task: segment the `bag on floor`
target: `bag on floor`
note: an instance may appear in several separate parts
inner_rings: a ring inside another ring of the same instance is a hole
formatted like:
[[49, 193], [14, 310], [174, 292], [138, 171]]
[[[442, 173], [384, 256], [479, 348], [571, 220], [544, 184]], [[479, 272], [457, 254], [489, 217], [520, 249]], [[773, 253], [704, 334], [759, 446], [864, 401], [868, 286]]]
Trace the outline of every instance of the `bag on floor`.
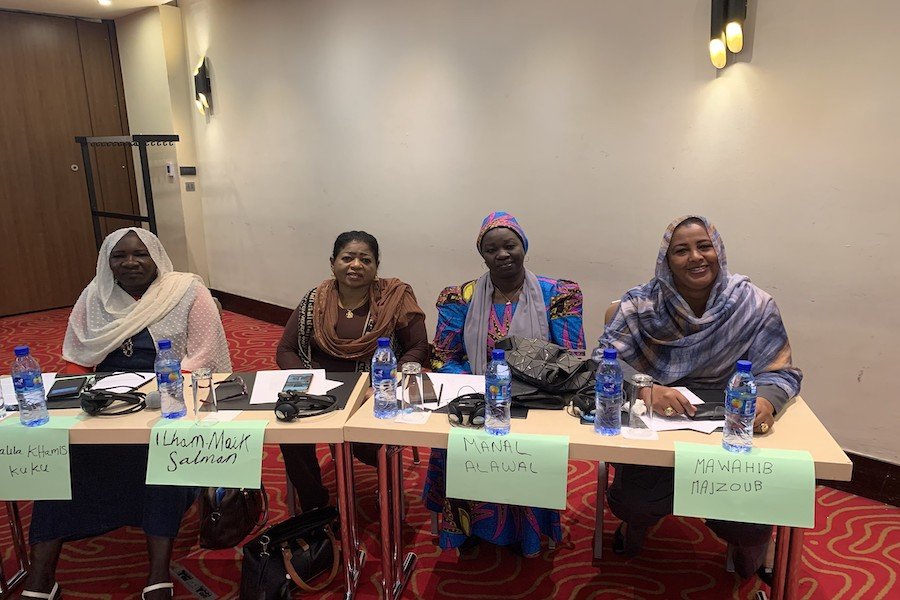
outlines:
[[[338, 514], [336, 508], [330, 506], [309, 511], [272, 526], [244, 546], [240, 600], [290, 600], [292, 591], [298, 588], [306, 592], [319, 592], [328, 587], [336, 577], [340, 564], [340, 545], [334, 534], [335, 524]], [[315, 586], [311, 585], [312, 580], [326, 572], [326, 577]]]
[[249, 535], [264, 526], [268, 519], [268, 501], [265, 489], [262, 485], [260, 489], [211, 488], [205, 488], [200, 495], [200, 520], [199, 543], [203, 549], [223, 549], [236, 547]]

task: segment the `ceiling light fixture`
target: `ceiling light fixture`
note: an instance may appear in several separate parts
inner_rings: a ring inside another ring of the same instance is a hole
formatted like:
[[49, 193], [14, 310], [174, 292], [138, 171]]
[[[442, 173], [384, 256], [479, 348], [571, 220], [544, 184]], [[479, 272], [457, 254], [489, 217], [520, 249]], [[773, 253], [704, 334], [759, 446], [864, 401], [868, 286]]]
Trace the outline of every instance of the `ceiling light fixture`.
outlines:
[[739, 53], [743, 47], [743, 24], [746, 19], [747, 9], [747, 0], [728, 0], [727, 14], [725, 31], [728, 50], [734, 53]]
[[109, 6], [112, 4], [112, 0], [98, 0], [98, 3], [102, 6]]

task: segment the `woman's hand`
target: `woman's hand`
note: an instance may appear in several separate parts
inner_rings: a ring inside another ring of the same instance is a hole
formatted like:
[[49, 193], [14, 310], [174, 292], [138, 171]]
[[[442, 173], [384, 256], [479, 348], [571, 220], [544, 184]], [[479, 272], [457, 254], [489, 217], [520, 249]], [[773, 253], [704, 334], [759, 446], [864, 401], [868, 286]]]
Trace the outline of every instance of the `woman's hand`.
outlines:
[[[673, 388], [660, 385], [653, 385], [650, 389], [652, 392], [652, 409], [658, 414], [665, 416], [684, 415], [692, 416], [697, 410], [680, 392]], [[646, 387], [642, 392], [642, 399], [647, 400], [644, 396], [649, 395]]]
[[773, 430], [774, 424], [774, 407], [771, 402], [764, 398], [758, 396], [756, 400], [756, 414], [754, 422], [754, 431], [757, 433], [765, 434]]

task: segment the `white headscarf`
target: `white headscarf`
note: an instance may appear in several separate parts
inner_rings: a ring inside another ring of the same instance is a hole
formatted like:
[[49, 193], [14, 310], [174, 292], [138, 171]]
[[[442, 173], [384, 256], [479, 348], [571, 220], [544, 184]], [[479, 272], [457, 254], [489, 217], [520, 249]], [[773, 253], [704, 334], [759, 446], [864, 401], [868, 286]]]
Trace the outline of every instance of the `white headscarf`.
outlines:
[[[65, 360], [84, 366], [95, 366], [128, 338], [155, 324], [163, 325], [152, 329], [185, 331], [185, 323], [165, 325], [166, 318], [196, 284], [202, 285], [202, 281], [197, 275], [173, 271], [173, 266], [159, 239], [149, 231], [133, 227], [116, 230], [105, 239], [99, 251], [96, 275], [82, 293], [71, 314], [63, 346], [63, 356]], [[118, 285], [109, 264], [110, 254], [118, 242], [129, 232], [134, 232], [146, 246], [157, 268], [157, 277], [140, 299], [136, 300]], [[184, 321], [187, 315], [185, 311], [175, 311], [179, 321]]]

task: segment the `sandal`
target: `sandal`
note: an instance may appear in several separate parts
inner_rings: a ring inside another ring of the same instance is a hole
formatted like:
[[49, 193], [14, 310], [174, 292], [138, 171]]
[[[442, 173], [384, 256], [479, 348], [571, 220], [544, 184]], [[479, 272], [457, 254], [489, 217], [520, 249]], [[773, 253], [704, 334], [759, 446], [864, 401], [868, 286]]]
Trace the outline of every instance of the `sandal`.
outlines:
[[59, 585], [55, 582], [50, 592], [50, 593], [35, 592], [26, 590], [21, 592], [21, 598], [33, 598], [43, 600], [58, 600], [61, 596], [61, 591]]
[[164, 583], [159, 583], [150, 585], [143, 588], [141, 596], [142, 600], [144, 600], [146, 593], [158, 590], [169, 589], [171, 597], [174, 597], [174, 584], [170, 582], [166, 582]]

